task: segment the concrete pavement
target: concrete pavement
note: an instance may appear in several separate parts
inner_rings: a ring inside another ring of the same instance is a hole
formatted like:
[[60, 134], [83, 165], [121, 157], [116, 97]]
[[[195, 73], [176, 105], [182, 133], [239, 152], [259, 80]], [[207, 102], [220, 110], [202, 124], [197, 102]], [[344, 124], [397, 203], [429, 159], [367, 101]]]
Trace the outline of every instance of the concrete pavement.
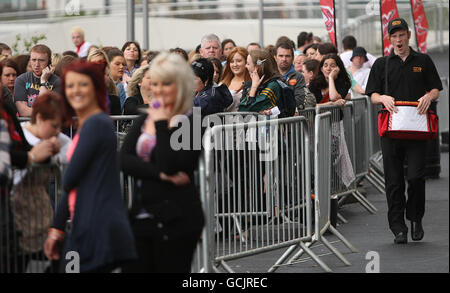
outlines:
[[[381, 194], [367, 182], [364, 182], [367, 197], [378, 209], [377, 214], [370, 214], [361, 206], [357, 203], [345, 205], [339, 212], [348, 220], [348, 223], [338, 225], [338, 230], [358, 249], [359, 253], [351, 253], [340, 241], [332, 244], [351, 262], [352, 266], [345, 266], [335, 255], [325, 255], [320, 258], [336, 273], [365, 273], [369, 262], [375, 259], [370, 254], [366, 257], [369, 252], [376, 252], [379, 257], [379, 272], [384, 273], [449, 273], [449, 153], [441, 153], [441, 171], [440, 178], [427, 180], [426, 193], [427, 198], [425, 215], [423, 221], [425, 236], [421, 242], [412, 242], [409, 236], [407, 245], [396, 245], [393, 241], [393, 236], [388, 227], [387, 214], [387, 204], [385, 196]], [[282, 254], [287, 249], [280, 249], [266, 253], [229, 262], [230, 267], [237, 272], [265, 272]], [[323, 271], [314, 261], [308, 259], [304, 262], [289, 266], [283, 266], [278, 269], [277, 273], [314, 273]], [[317, 254], [326, 254], [330, 252], [322, 245], [314, 245], [313, 251]], [[331, 242], [338, 240], [333, 234], [324, 236]]]

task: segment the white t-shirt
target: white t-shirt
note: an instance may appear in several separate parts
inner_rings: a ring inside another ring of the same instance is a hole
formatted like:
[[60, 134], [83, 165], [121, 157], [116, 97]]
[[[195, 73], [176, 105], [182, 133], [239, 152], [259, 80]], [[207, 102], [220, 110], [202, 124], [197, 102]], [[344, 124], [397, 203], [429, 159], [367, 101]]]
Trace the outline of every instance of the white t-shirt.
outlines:
[[[58, 140], [60, 141], [61, 147], [60, 152], [52, 157], [52, 162], [58, 161], [61, 163], [67, 163], [67, 155], [66, 157], [67, 150], [71, 142], [70, 138], [64, 134], [60, 133], [58, 136]], [[33, 146], [39, 143], [41, 139], [35, 136], [24, 127], [31, 122], [22, 122], [21, 125], [25, 137], [29, 144]], [[15, 170], [14, 175], [14, 185], [19, 184], [22, 179], [26, 174], [26, 169], [22, 170]]]
[[[345, 52], [344, 52], [339, 55], [344, 64], [344, 65], [346, 68], [352, 65], [352, 63], [350, 60], [353, 54], [353, 51], [347, 51]], [[363, 68], [368, 68], [370, 69], [377, 58], [372, 55], [369, 53], [367, 53], [367, 55], [368, 61], [363, 64]]]
[[85, 41], [78, 50], [78, 48], [76, 48], [75, 53], [76, 51], [79, 57], [79, 58], [86, 57], [87, 57], [88, 51], [88, 50], [91, 45], [89, 42]]
[[370, 72], [370, 70], [371, 69], [362, 67], [361, 69], [353, 73], [352, 72], [353, 77], [360, 86], [361, 86], [365, 91], [368, 80], [368, 79]]
[[237, 112], [239, 107], [240, 101], [242, 97], [243, 90], [242, 89], [239, 91], [229, 89], [230, 92], [233, 98], [233, 100], [232, 104], [225, 109], [224, 112]]

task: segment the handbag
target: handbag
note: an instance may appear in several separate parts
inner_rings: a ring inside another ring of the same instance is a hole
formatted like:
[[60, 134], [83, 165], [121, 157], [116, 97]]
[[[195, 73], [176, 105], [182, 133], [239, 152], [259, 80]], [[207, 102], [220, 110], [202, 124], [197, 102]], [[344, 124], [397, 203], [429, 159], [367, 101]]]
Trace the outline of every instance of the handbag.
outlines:
[[[430, 109], [428, 109], [426, 114], [418, 115], [417, 108], [419, 102], [403, 101], [396, 101], [394, 105], [398, 108], [398, 113], [390, 113], [385, 107], [378, 112], [378, 132], [380, 137], [387, 137], [396, 139], [427, 140], [434, 139], [437, 137], [438, 129], [438, 117], [434, 111]], [[385, 93], [388, 94], [388, 57], [386, 57], [385, 68]]]

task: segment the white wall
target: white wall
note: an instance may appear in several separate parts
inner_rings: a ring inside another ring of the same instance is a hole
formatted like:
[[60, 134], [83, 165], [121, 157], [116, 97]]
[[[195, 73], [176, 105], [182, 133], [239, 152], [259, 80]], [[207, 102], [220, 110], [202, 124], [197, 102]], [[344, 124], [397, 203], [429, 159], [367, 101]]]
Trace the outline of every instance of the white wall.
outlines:
[[[106, 46], [116, 46], [121, 47], [126, 38], [126, 16], [112, 16], [69, 18], [61, 22], [51, 23], [3, 23], [0, 27], [0, 41], [11, 45], [15, 40], [15, 36], [19, 33], [24, 37], [29, 38], [34, 35], [45, 33], [47, 38], [44, 42], [56, 52], [74, 49], [70, 36], [71, 28], [76, 25], [82, 27], [85, 32], [86, 40], [94, 44]], [[150, 50], [165, 50], [175, 47], [180, 47], [188, 50], [196, 47], [199, 43], [202, 36], [208, 33], [216, 33], [221, 39], [232, 38], [239, 45], [244, 46], [253, 41], [259, 42], [258, 20], [194, 20], [167, 18], [149, 18], [150, 38]], [[270, 19], [265, 21], [264, 34], [265, 45], [274, 44], [279, 36], [286, 35], [295, 41], [299, 32], [305, 30], [318, 35], [326, 35], [322, 19], [286, 19], [280, 20]], [[143, 39], [142, 18], [136, 18], [135, 25], [135, 39], [142, 44]]]

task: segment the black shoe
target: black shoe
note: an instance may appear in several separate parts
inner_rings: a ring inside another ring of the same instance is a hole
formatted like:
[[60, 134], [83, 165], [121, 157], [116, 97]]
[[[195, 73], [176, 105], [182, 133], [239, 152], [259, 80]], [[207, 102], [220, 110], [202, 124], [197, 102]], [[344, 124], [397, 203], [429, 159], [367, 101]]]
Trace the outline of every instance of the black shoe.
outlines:
[[419, 241], [423, 239], [424, 235], [424, 231], [422, 226], [421, 221], [416, 221], [418, 222], [411, 221], [411, 236], [412, 240], [417, 241]]
[[400, 232], [396, 235], [395, 236], [394, 243], [397, 244], [407, 244], [407, 232]]

